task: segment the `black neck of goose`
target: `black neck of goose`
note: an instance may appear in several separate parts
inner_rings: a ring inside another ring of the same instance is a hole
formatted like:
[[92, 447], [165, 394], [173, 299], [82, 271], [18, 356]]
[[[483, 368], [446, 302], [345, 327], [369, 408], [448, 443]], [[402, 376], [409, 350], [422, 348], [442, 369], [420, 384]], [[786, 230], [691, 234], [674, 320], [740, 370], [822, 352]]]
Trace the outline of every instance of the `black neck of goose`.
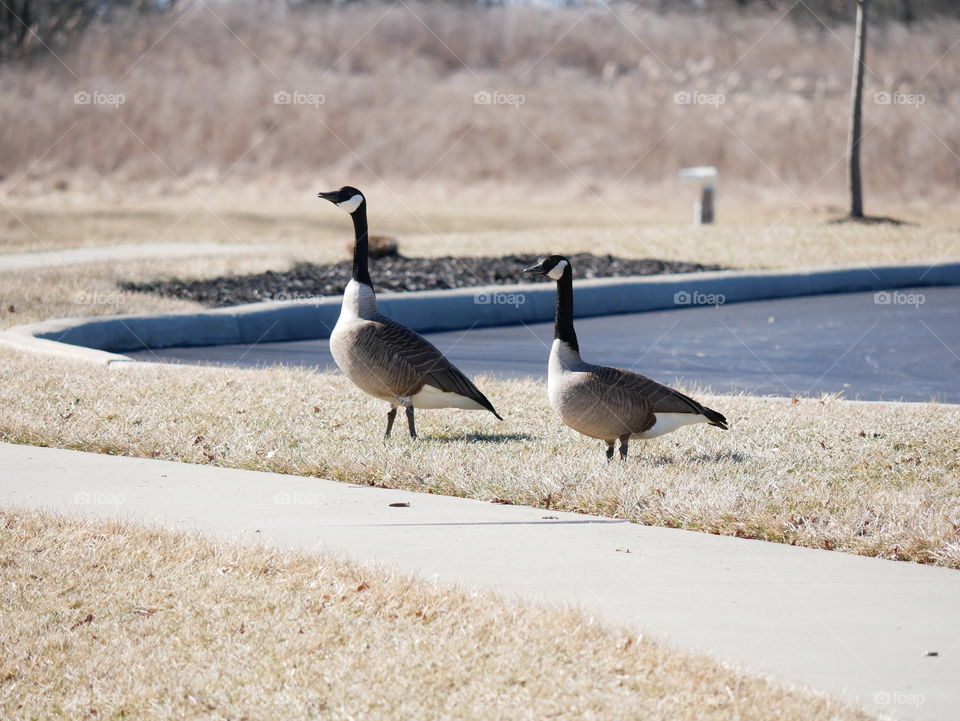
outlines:
[[555, 319], [555, 339], [565, 342], [574, 350], [579, 351], [579, 346], [574, 328], [573, 315], [573, 300], [572, 271], [568, 266], [557, 283], [557, 301]]
[[353, 280], [372, 286], [368, 268], [368, 230], [366, 212], [365, 199], [351, 215], [355, 231], [355, 239], [353, 265]]

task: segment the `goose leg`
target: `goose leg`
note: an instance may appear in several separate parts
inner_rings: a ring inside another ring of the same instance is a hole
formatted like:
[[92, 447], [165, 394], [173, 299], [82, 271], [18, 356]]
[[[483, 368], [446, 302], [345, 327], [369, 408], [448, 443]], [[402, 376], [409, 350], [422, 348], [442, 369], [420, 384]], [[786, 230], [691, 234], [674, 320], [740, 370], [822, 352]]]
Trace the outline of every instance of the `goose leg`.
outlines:
[[389, 439], [397, 412], [397, 406], [391, 406], [391, 408], [388, 412], [387, 417], [387, 425], [384, 440]]
[[416, 439], [417, 435], [415, 427], [414, 414], [414, 407], [411, 405], [406, 407], [406, 414], [411, 438]]
[[[628, 442], [631, 434], [624, 434], [619, 438], [620, 442], [620, 458], [621, 462], [625, 462], [627, 457], [628, 447]], [[612, 452], [612, 445], [611, 447], [611, 454]]]
[[614, 453], [614, 449], [615, 441], [608, 441], [607, 444], [608, 446], [606, 450], [606, 458], [608, 462], [613, 458]]

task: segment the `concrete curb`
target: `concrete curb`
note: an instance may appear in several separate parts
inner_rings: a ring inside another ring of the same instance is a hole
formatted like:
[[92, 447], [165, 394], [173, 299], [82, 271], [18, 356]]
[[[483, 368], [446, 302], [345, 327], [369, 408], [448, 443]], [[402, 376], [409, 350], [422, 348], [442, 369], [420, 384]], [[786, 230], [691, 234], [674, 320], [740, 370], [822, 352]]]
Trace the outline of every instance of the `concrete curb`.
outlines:
[[[340, 296], [303, 301], [263, 302], [196, 313], [130, 315], [57, 319], [16, 327], [0, 333], [0, 345], [43, 354], [65, 355], [96, 363], [134, 362], [122, 352], [152, 348], [292, 341], [328, 337], [338, 318], [341, 300]], [[576, 282], [576, 316], [585, 317], [686, 307], [705, 304], [740, 302], [822, 294], [918, 287], [960, 285], [960, 262], [879, 267], [835, 267], [780, 271], [724, 271], [639, 277], [593, 279]], [[551, 283], [488, 286], [450, 290], [378, 294], [383, 313], [420, 332], [545, 322], [553, 318], [555, 292]]]

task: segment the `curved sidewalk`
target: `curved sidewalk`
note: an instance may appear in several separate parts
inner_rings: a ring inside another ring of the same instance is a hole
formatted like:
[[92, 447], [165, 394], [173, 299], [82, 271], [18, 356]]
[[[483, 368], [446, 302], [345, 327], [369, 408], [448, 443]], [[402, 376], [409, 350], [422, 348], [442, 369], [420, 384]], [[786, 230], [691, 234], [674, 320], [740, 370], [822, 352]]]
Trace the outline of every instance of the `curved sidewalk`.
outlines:
[[[582, 606], [607, 622], [630, 625], [671, 644], [708, 653], [724, 661], [761, 671], [857, 702], [875, 712], [900, 719], [955, 720], [960, 699], [960, 571], [634, 524], [605, 518], [345, 484], [309, 478], [45, 448], [0, 444], [0, 504], [160, 524], [168, 528], [208, 533], [243, 542], [314, 551], [325, 550], [424, 577], [534, 600]], [[410, 507], [390, 507], [401, 500]]]
[[46, 251], [0, 254], [0, 272], [51, 267], [84, 263], [183, 258], [188, 257], [245, 253], [262, 250], [264, 246], [240, 243], [158, 243], [126, 244], [62, 249]]

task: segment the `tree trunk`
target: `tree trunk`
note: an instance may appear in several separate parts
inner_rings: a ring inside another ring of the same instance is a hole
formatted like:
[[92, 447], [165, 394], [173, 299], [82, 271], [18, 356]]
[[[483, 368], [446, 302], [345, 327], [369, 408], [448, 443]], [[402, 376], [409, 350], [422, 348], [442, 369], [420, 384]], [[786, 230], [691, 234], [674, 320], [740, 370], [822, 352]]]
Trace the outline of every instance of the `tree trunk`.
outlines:
[[857, 0], [857, 11], [856, 36], [854, 52], [854, 63], [851, 98], [851, 118], [848, 144], [849, 180], [851, 202], [849, 215], [853, 218], [864, 218], [860, 162], [860, 145], [862, 137], [862, 98], [865, 64], [865, 54], [867, 38], [867, 14], [870, 0]]

